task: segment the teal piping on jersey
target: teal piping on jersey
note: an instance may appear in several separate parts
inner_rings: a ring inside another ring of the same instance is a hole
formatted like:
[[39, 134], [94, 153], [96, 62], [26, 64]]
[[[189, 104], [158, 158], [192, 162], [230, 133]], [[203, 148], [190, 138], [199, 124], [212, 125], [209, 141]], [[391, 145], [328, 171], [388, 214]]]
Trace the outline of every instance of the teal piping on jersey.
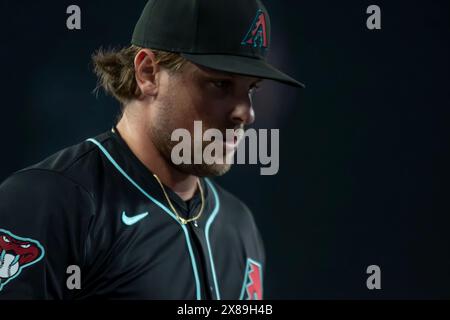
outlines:
[[87, 139], [87, 141], [91, 142], [98, 146], [107, 158], [125, 178], [131, 182], [137, 189], [149, 199], [171, 216], [175, 221], [179, 223], [182, 228], [184, 232], [191, 260], [194, 276], [196, 284], [196, 294], [197, 300], [201, 300], [200, 284], [197, 265], [194, 256], [190, 240], [188, 231], [186, 226], [181, 224], [174, 214], [166, 207], [160, 202], [151, 196], [136, 183], [117, 163], [112, 157], [109, 153], [99, 142], [94, 139]]
[[208, 252], [213, 276], [214, 284], [216, 292], [216, 296], [217, 300], [221, 300], [220, 295], [218, 283], [215, 270], [215, 266], [214, 262], [210, 243], [209, 238], [209, 234], [210, 228], [212, 223], [216, 217], [219, 211], [220, 205], [219, 198], [215, 189], [215, 188], [211, 182], [207, 179], [205, 179], [210, 187], [212, 189], [215, 200], [216, 205], [213, 212], [209, 218], [206, 224], [206, 229], [205, 229]]
[[[247, 261], [246, 270], [244, 278], [243, 286], [242, 287], [241, 294], [239, 300], [244, 300], [244, 298], [245, 292], [247, 288], [252, 282], [251, 283], [247, 285], [247, 282], [250, 270], [250, 265], [251, 263], [255, 264], [260, 268], [261, 286], [261, 290], [263, 290], [263, 274], [262, 265], [256, 261], [250, 258], [248, 258]], [[260, 293], [263, 294], [263, 292]]]

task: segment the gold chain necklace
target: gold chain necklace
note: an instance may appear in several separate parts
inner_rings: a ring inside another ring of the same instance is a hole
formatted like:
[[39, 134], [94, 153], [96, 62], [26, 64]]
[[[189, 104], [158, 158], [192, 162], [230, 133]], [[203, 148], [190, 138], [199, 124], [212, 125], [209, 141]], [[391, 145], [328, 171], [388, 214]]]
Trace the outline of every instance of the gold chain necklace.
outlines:
[[185, 225], [190, 222], [194, 221], [195, 226], [198, 226], [196, 220], [198, 220], [201, 216], [203, 212], [205, 199], [204, 198], [203, 188], [202, 187], [199, 178], [198, 181], [197, 181], [201, 196], [201, 206], [198, 213], [195, 217], [189, 219], [185, 219], [179, 215], [177, 211], [174, 207], [170, 199], [167, 194], [165, 189], [161, 181], [157, 175], [153, 173], [153, 175], [158, 182], [170, 207], [175, 214], [178, 220], [181, 224]]

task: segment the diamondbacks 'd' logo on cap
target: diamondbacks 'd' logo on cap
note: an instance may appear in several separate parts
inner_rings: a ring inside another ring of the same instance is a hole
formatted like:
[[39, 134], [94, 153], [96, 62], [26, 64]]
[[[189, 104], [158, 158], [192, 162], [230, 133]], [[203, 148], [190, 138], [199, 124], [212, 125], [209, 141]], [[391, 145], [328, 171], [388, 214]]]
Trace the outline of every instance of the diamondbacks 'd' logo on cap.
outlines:
[[253, 22], [250, 28], [241, 44], [242, 45], [250, 45], [256, 48], [268, 48], [268, 40], [267, 33], [266, 18], [263, 10], [259, 9]]

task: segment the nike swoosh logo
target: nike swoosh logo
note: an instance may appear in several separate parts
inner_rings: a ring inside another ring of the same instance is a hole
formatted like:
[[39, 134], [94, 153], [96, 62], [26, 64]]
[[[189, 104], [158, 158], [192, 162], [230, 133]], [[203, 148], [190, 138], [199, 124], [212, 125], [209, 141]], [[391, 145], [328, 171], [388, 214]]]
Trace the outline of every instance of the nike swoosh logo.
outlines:
[[127, 216], [125, 210], [122, 214], [122, 221], [125, 225], [130, 226], [135, 224], [143, 219], [148, 216], [149, 213], [147, 212], [134, 216], [131, 217]]

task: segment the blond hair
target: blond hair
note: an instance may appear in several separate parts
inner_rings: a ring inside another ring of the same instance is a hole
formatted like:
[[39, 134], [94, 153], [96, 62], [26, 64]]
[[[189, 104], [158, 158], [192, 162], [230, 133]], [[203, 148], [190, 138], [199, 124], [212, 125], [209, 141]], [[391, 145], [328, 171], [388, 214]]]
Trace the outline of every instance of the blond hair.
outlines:
[[[98, 78], [98, 84], [94, 91], [97, 92], [102, 87], [106, 92], [114, 97], [123, 105], [142, 95], [135, 79], [135, 73], [134, 60], [136, 55], [143, 48], [133, 45], [120, 49], [113, 49], [105, 50], [101, 48], [92, 55], [92, 59], [94, 66], [94, 72]], [[155, 56], [157, 63], [171, 72], [176, 72], [181, 70], [187, 61], [177, 53], [168, 52], [151, 49]]]

